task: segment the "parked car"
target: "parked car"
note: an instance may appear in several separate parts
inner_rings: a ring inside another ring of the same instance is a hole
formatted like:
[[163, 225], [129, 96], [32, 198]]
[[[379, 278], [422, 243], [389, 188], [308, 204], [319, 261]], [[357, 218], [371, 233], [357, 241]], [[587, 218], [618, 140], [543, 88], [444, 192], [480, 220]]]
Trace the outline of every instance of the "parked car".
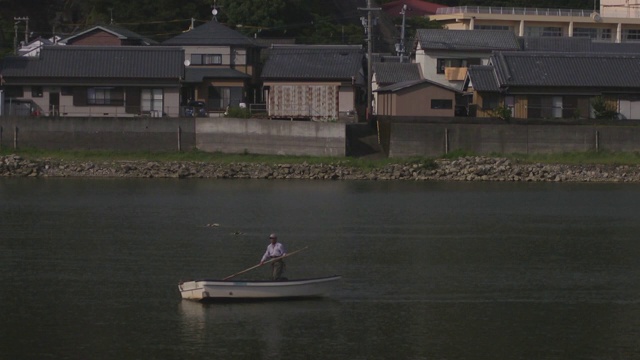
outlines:
[[206, 107], [206, 103], [202, 101], [192, 101], [187, 104], [187, 105], [184, 110], [184, 115], [187, 117], [204, 117], [208, 116], [208, 113]]

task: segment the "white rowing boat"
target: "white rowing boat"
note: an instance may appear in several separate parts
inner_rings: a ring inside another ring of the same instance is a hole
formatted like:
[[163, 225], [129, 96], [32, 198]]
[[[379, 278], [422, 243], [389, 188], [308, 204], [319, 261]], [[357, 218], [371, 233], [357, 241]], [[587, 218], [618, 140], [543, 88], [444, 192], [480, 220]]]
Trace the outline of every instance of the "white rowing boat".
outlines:
[[232, 300], [258, 300], [279, 299], [320, 297], [328, 295], [334, 288], [342, 277], [338, 275], [328, 277], [294, 280], [268, 281], [243, 281], [221, 280], [199, 280], [180, 282], [179, 287], [182, 298], [187, 299], [201, 301]]

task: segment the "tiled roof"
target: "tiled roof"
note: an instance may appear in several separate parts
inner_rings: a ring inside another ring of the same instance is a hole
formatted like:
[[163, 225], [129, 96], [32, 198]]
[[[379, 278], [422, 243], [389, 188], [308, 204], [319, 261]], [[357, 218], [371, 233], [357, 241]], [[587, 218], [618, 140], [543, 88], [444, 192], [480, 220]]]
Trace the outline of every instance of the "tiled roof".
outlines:
[[270, 50], [270, 54], [264, 66], [261, 77], [265, 79], [293, 80], [310, 79], [322, 79], [347, 80], [358, 76], [362, 69], [364, 55], [361, 46], [336, 45], [274, 45]]
[[640, 55], [622, 54], [580, 53], [546, 53], [524, 52], [497, 52], [491, 58], [490, 63], [495, 67], [498, 78], [502, 86], [533, 86], [556, 87], [609, 87], [620, 88], [627, 87], [640, 88]]
[[214, 20], [206, 23], [186, 32], [167, 40], [162, 43], [162, 45], [193, 46], [235, 46], [256, 47], [260, 46], [250, 38]]
[[110, 33], [117, 37], [121, 39], [138, 40], [141, 44], [146, 45], [153, 45], [157, 44], [157, 41], [147, 38], [130, 30], [116, 26], [112, 25], [98, 25], [82, 31], [76, 34], [70, 36], [64, 39], [60, 40], [60, 43], [65, 44], [74, 39], [78, 37], [86, 34], [92, 32], [100, 30]]
[[427, 84], [445, 89], [457, 93], [461, 93], [461, 90], [448, 86], [426, 79], [422, 79], [420, 80], [413, 80], [396, 83], [391, 85], [379, 88], [374, 92], [395, 92], [422, 84]]
[[397, 63], [382, 62], [372, 64], [376, 78], [377, 84], [389, 84], [412, 80], [418, 80], [422, 78], [421, 76], [420, 65], [416, 63]]
[[431, 50], [481, 51], [488, 52], [495, 50], [520, 50], [520, 45], [517, 38], [513, 32], [508, 30], [456, 30], [434, 29], [418, 29], [416, 35], [416, 39], [422, 49]]
[[96, 46], [44, 46], [39, 57], [7, 57], [3, 60], [1, 72], [4, 78], [16, 77], [25, 78], [112, 78], [177, 79], [182, 76], [184, 56], [182, 49], [169, 47], [132, 46], [100, 47]]
[[524, 37], [520, 38], [522, 42], [522, 49], [525, 51], [535, 51], [558, 52], [590, 52], [592, 47], [592, 42], [590, 38], [582, 37]]
[[493, 66], [481, 65], [471, 65], [468, 70], [468, 75], [471, 80], [471, 84], [474, 90], [479, 91], [491, 91], [496, 92], [500, 90], [500, 85], [496, 76]]
[[247, 79], [251, 77], [247, 74], [243, 73], [234, 69], [228, 68], [207, 68], [187, 67], [185, 70], [185, 82], [194, 82], [201, 83], [205, 78], [228, 79]]

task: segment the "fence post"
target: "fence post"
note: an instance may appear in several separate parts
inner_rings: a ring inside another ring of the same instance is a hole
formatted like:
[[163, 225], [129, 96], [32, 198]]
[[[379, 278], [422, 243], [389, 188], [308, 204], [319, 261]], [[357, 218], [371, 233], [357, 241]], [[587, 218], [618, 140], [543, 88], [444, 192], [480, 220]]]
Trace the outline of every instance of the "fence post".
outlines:
[[2, 150], [3, 146], [2, 140], [3, 138], [3, 128], [4, 127], [0, 126], [0, 150]]
[[18, 147], [18, 132], [19, 130], [17, 126], [16, 126], [14, 130], [14, 149], [17, 149]]
[[178, 126], [178, 152], [179, 152], [183, 151], [181, 149], [181, 139], [182, 131], [180, 126]]
[[448, 128], [445, 128], [445, 135], [444, 133], [445, 141], [445, 154], [448, 154], [449, 152], [449, 132]]
[[596, 152], [599, 152], [599, 131], [596, 130], [595, 135], [595, 148]]

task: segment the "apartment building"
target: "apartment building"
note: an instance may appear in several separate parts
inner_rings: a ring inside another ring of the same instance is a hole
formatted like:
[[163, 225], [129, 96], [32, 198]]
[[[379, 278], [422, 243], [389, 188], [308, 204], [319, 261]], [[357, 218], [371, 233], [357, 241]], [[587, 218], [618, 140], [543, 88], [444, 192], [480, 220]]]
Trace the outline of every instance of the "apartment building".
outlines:
[[430, 20], [441, 22], [445, 29], [456, 30], [509, 30], [521, 37], [580, 37], [589, 38], [595, 41], [622, 43], [627, 42], [640, 42], [640, 0], [601, 0], [599, 8], [591, 10], [502, 7], [466, 6], [439, 8], [435, 15], [428, 16]]

